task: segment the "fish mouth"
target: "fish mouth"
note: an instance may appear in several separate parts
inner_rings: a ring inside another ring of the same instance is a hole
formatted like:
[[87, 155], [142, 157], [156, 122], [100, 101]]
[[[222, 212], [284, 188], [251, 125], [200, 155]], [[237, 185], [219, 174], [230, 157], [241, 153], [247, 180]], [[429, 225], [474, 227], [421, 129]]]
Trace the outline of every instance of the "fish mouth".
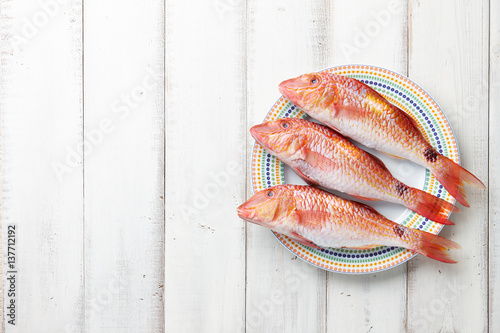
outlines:
[[250, 221], [250, 216], [251, 214], [249, 209], [245, 207], [246, 203], [245, 203], [241, 205], [237, 208], [237, 215], [242, 219], [248, 221]]
[[276, 132], [276, 128], [273, 128], [273, 126], [270, 126], [266, 123], [265, 123], [253, 126], [250, 130], [250, 132], [252, 136], [261, 146], [266, 147], [267, 147], [267, 143], [269, 139], [269, 134]]
[[238, 207], [237, 210], [238, 216], [243, 219], [250, 222], [256, 222], [253, 220], [259, 219], [259, 211], [263, 208], [259, 207], [269, 199], [267, 196], [261, 195], [254, 195], [254, 196]]
[[279, 90], [281, 94], [288, 98], [288, 94], [290, 93], [289, 85], [293, 79], [289, 79], [284, 81], [279, 84]]
[[307, 82], [305, 82], [303, 77], [299, 77], [290, 79], [284, 81], [279, 84], [279, 88], [280, 92], [284, 92], [298, 90], [296, 89], [304, 88], [308, 86]]
[[299, 105], [299, 99], [297, 91], [303, 87], [300, 81], [296, 78], [292, 79], [289, 79], [284, 81], [279, 84], [279, 90], [282, 95], [291, 102], [296, 105]]
[[244, 208], [242, 206], [242, 205], [237, 208], [237, 213], [240, 218], [242, 218], [244, 215]]
[[268, 126], [270, 125], [267, 123], [261, 123], [263, 124], [256, 125], [251, 128], [250, 127], [250, 132], [255, 139], [256, 136], [259, 137], [264, 134], [272, 133], [276, 132], [276, 128], [272, 126]]
[[266, 223], [263, 222], [258, 220], [258, 219], [253, 218], [251, 211], [252, 210], [244, 207], [245, 203], [237, 208], [238, 217], [245, 221], [256, 225], [267, 227]]

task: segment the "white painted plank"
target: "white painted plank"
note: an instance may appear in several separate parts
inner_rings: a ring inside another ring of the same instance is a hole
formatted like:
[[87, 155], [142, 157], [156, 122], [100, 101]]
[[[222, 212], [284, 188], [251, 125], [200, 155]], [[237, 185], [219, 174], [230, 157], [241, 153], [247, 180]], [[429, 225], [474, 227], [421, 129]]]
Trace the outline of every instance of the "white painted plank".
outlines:
[[[436, 100], [451, 122], [460, 150], [462, 165], [476, 175], [487, 185], [488, 173], [488, 1], [469, 2], [465, 1], [411, 1], [409, 76], [426, 90]], [[487, 314], [488, 274], [487, 266], [488, 234], [488, 192], [483, 190], [470, 190], [467, 195], [471, 208], [461, 207], [462, 214], [453, 214], [452, 219], [457, 225], [444, 228], [441, 235], [460, 244], [464, 249], [455, 254], [460, 263], [453, 265], [445, 265], [419, 256], [410, 262], [408, 282], [408, 331], [413, 332], [486, 332], [488, 328]]]
[[103, 1], [87, 0], [84, 9], [84, 74], [85, 142], [84, 175], [85, 199], [85, 331], [90, 332], [157, 332], [163, 329], [163, 303], [164, 185], [164, 91], [163, 62], [164, 42], [163, 1]]
[[167, 37], [166, 60], [167, 83], [166, 88], [166, 218], [165, 264], [165, 332], [239, 332], [244, 329], [245, 265], [245, 224], [236, 216], [236, 208], [244, 200], [246, 179], [245, 160], [245, 21], [245, 2], [225, 0], [205, 1], [166, 1], [166, 32]]
[[[332, 7], [332, 44], [338, 46], [333, 49], [333, 58], [336, 64], [367, 64], [389, 69], [405, 75], [407, 67], [407, 6], [406, 1], [362, 1], [334, 1]], [[360, 276], [354, 276], [331, 273], [328, 277], [328, 332], [404, 332], [406, 315], [406, 292], [407, 264], [403, 264], [387, 271]], [[346, 15], [346, 13], [356, 13], [356, 15]]]
[[[4, 329], [3, 310], [4, 299], [3, 288], [3, 264], [2, 264], [1, 263], [0, 268], [0, 276], [2, 276], [2, 278], [0, 278], [0, 305], [1, 303], [0, 310], [0, 327], [2, 331], [2, 332], [6, 330]], [[4, 235], [3, 234], [2, 231], [2, 217], [1, 213], [2, 209], [1, 200], [1, 195], [0, 197], [0, 235]], [[0, 243], [0, 258], [2, 258], [2, 250], [4, 241], [3, 240], [3, 236], [2, 236], [2, 240]], [[0, 193], [2, 193], [2, 183], [0, 180]], [[0, 156], [2, 156], [1, 153], [1, 136], [0, 139]], [[2, 179], [1, 176], [1, 168], [0, 171], [0, 179]], [[8, 252], [8, 246], [7, 244], [7, 254]], [[0, 117], [0, 123], [1, 121], [1, 115]], [[8, 244], [8, 241], [4, 242]], [[0, 71], [0, 76], [1, 74], [1, 69]], [[3, 259], [2, 260], [2, 262], [3, 263]], [[1, 158], [0, 161], [1, 163]]]
[[[69, 160], [68, 149], [79, 149], [82, 145], [82, 81], [81, 68], [82, 56], [81, 47], [82, 5], [81, 1], [64, 2], [52, 1], [42, 3], [37, 1], [2, 1], [0, 5], [1, 53], [1, 82], [0, 97], [2, 124], [1, 130], [2, 150], [1, 160], [2, 164], [2, 223], [4, 228], [12, 224], [16, 225], [17, 240], [16, 245], [17, 268], [16, 291], [16, 316], [15, 326], [5, 322], [5, 332], [50, 332], [81, 331], [83, 323], [83, 268], [82, 261], [83, 239], [83, 177], [81, 156], [74, 155]], [[8, 296], [4, 305], [11, 304]]]
[[[366, 332], [401, 332], [406, 330], [406, 265], [377, 275], [354, 277], [325, 273], [292, 257], [265, 229], [248, 225], [248, 287], [245, 301], [245, 225], [235, 216], [235, 207], [246, 199], [252, 193], [249, 168], [253, 141], [248, 134], [248, 127], [261, 121], [278, 95], [277, 84], [283, 79], [309, 71], [345, 63], [370, 63], [406, 74], [406, 6], [400, 1], [402, 12], [394, 15], [388, 1], [323, 2], [317, 3], [248, 1], [248, 25], [243, 1], [226, 0], [191, 3], [168, 1], [167, 12], [167, 167], [166, 315], [163, 323], [163, 184], [163, 2], [85, 2], [85, 130], [82, 134], [81, 1], [52, 0], [47, 7], [36, 1], [0, 1], [1, 62], [0, 66], [2, 227], [15, 222], [19, 229], [19, 325], [15, 328], [6, 324], [7, 332], [154, 331], [239, 331]], [[410, 76], [434, 97], [451, 120], [458, 140], [464, 165], [486, 182], [487, 175], [487, 3], [411, 2]], [[451, 217], [458, 225], [444, 229], [443, 235], [463, 245], [459, 265], [449, 266], [418, 257], [410, 262], [408, 331], [487, 331], [487, 280], [489, 284], [489, 332], [500, 331], [498, 297], [499, 283], [498, 180], [491, 175], [489, 187], [490, 226], [489, 279], [487, 274], [486, 192], [475, 191], [469, 196], [472, 207]], [[498, 1], [491, 1], [490, 168], [493, 176], [498, 165], [497, 141], [499, 68]], [[82, 148], [84, 133], [89, 145], [85, 161], [85, 229], [83, 225], [83, 162], [77, 151]], [[141, 101], [127, 108], [121, 96], [135, 93]], [[70, 167], [61, 170], [61, 182], [53, 168], [54, 161]], [[248, 47], [248, 103], [246, 97], [245, 62]], [[272, 304], [272, 294], [283, 295], [283, 303]], [[390, 18], [387, 23], [382, 11], [389, 10]], [[154, 88], [143, 87], [145, 78]], [[84, 257], [82, 229], [86, 237]]]
[[[328, 39], [329, 6], [327, 1], [316, 2], [294, 1], [247, 1], [248, 33], [248, 117], [246, 130], [248, 141], [247, 145], [248, 171], [247, 193], [248, 197], [253, 194], [250, 163], [252, 156], [254, 141], [248, 131], [251, 126], [261, 123], [268, 111], [279, 97], [278, 84], [285, 79], [330, 66], [330, 46]], [[259, 226], [247, 224], [247, 276], [246, 323], [247, 332], [326, 332], [326, 273], [300, 260], [283, 247], [270, 231]]]
[[500, 156], [498, 147], [500, 147], [500, 133], [498, 129], [500, 122], [500, 1], [490, 1], [490, 24], [489, 31], [490, 35], [489, 64], [489, 70], [490, 74], [489, 83], [489, 191], [489, 308], [489, 332], [500, 332], [500, 318], [498, 314], [500, 313], [500, 222], [500, 179], [498, 176], [500, 172]]
[[[336, 46], [332, 48], [332, 57], [335, 65], [352, 64], [368, 64], [392, 70], [404, 75], [407, 67], [407, 29], [408, 17], [406, 1], [396, 0], [373, 1], [367, 0], [345, 1], [337, 0], [332, 2], [331, 11], [331, 25], [330, 30], [331, 42]], [[346, 15], [346, 13], [355, 13], [355, 15]]]

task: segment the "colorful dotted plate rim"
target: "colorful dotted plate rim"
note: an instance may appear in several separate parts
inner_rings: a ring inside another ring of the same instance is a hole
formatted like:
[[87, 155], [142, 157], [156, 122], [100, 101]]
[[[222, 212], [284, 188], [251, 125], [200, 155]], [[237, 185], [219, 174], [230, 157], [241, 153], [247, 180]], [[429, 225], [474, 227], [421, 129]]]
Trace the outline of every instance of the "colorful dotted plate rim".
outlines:
[[[423, 89], [408, 78], [392, 71], [380, 67], [365, 65], [343, 65], [321, 70], [354, 78], [363, 82], [373, 88], [382, 95], [390, 102], [409, 114], [418, 124], [426, 139], [442, 154], [460, 164], [458, 148], [453, 131], [446, 117], [437, 104]], [[320, 250], [298, 244], [286, 236], [273, 232], [280, 242], [295, 255], [308, 263], [328, 271], [349, 274], [364, 274], [382, 271], [397, 266], [414, 257], [416, 253], [403, 248], [382, 246], [366, 250], [325, 248]], [[273, 156], [267, 153], [257, 142], [254, 146], [252, 162], [252, 181], [254, 192], [277, 185], [286, 184], [284, 164]], [[264, 122], [270, 121], [280, 118], [306, 118], [306, 114], [281, 95], [265, 117]], [[426, 231], [437, 235], [443, 226], [408, 210], [407, 215], [401, 223], [406, 226]], [[449, 202], [454, 203], [455, 199], [447, 192], [427, 169], [422, 190], [444, 199]]]

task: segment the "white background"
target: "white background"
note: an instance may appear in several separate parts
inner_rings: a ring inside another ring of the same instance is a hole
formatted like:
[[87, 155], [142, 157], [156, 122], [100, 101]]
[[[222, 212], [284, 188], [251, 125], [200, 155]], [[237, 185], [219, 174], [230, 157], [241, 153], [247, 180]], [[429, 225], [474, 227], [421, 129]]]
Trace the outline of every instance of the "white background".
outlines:
[[[206, 1], [148, 0], [0, 0], [1, 213], [4, 243], [7, 225], [17, 225], [17, 268], [16, 327], [4, 322], [5, 332], [301, 332], [500, 332], [500, 258], [499, 193], [500, 135], [496, 128], [500, 120], [500, 1], [458, 1], [308, 1], [210, 0]], [[277, 84], [285, 79], [331, 66], [354, 63], [376, 65], [406, 75], [426, 90], [442, 108], [451, 123], [460, 148], [462, 164], [487, 184], [488, 191], [472, 190], [468, 196], [471, 207], [451, 216], [456, 225], [446, 227], [441, 234], [463, 245], [456, 265], [447, 265], [419, 256], [407, 263], [384, 272], [360, 276], [327, 273], [296, 259], [265, 229], [239, 221], [235, 208], [252, 194], [250, 167], [253, 141], [247, 129], [260, 122], [279, 95]]]

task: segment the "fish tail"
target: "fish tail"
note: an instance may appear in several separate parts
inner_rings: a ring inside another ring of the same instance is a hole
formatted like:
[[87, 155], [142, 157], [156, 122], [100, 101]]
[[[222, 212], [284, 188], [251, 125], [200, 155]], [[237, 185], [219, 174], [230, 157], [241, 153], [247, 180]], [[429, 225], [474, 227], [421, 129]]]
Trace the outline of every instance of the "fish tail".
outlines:
[[454, 242], [443, 237], [426, 232], [418, 230], [412, 230], [418, 233], [419, 241], [415, 242], [419, 245], [409, 248], [418, 253], [433, 259], [446, 263], [456, 263], [457, 261], [451, 258], [448, 252], [449, 249], [461, 249], [460, 245]]
[[438, 154], [435, 161], [429, 165], [433, 174], [443, 186], [458, 202], [467, 207], [470, 207], [466, 198], [464, 185], [467, 184], [474, 187], [484, 189], [487, 187], [476, 177], [471, 173], [456, 163], [444, 156]]
[[405, 196], [406, 206], [417, 213], [435, 222], [447, 225], [453, 225], [454, 223], [448, 220], [449, 212], [459, 212], [458, 208], [452, 204], [442, 199], [418, 189], [413, 188], [409, 188], [410, 192], [410, 196]]

